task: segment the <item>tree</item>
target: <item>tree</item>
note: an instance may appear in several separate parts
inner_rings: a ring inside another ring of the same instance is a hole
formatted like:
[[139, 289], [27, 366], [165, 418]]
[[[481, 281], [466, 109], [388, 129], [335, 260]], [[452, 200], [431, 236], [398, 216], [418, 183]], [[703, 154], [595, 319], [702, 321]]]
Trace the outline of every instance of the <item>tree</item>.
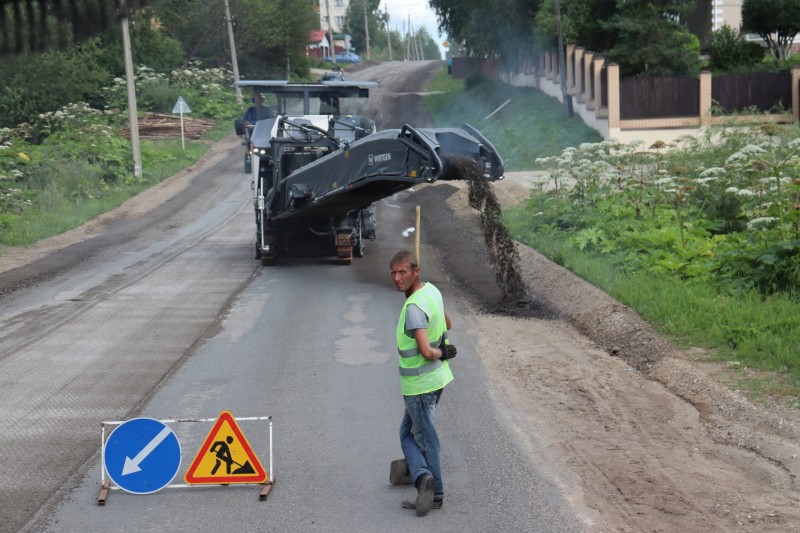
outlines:
[[[561, 8], [562, 28], [565, 40], [572, 43], [578, 43], [590, 50], [601, 53], [611, 48], [616, 42], [616, 30], [602, 23], [610, 20], [617, 12], [617, 0], [561, 0]], [[554, 14], [554, 0], [543, 0], [535, 17], [535, 41], [540, 47], [552, 49], [556, 47], [556, 24]]]
[[[166, 33], [157, 17], [150, 11], [132, 14], [129, 21], [132, 50], [132, 55], [137, 65], [145, 65], [159, 72], [167, 73], [185, 63], [185, 55], [180, 42]], [[103, 50], [101, 61], [103, 66], [114, 76], [122, 76], [124, 72], [124, 58], [123, 54], [121, 29], [119, 25], [115, 25], [99, 36]]]
[[[152, 7], [157, 17], [163, 24], [166, 33], [180, 41], [187, 58], [200, 60], [204, 63], [215, 66], [224, 66], [230, 61], [230, 54], [226, 32], [224, 30], [224, 6], [222, 0], [153, 0]], [[238, 24], [238, 18], [234, 16], [234, 23]]]
[[[240, 71], [243, 78], [268, 77], [287, 77], [287, 68], [291, 74], [303, 77], [308, 76], [308, 64], [305, 53], [309, 31], [319, 26], [318, 14], [315, 10], [316, 0], [236, 0], [230, 4]], [[230, 51], [225, 25], [224, 6], [222, 0], [150, 0], [152, 8], [168, 33], [180, 41], [189, 59], [197, 59], [210, 66], [228, 66], [230, 62]]]
[[562, 16], [566, 19], [565, 36], [571, 42], [580, 43], [588, 49], [599, 52], [603, 52], [613, 47], [617, 40], [617, 33], [615, 29], [608, 27], [598, 22], [610, 20], [617, 13], [617, 3], [613, 0], [562, 0]]
[[70, 45], [66, 49], [39, 53], [4, 57], [0, 64], [0, 79], [4, 80], [0, 87], [0, 127], [11, 127], [23, 122], [34, 121], [39, 114], [58, 109], [72, 102], [85, 101], [98, 105], [102, 104], [101, 91], [103, 86], [109, 83], [114, 76], [104, 69], [99, 59], [103, 52], [98, 38], [94, 37], [77, 44]]
[[236, 0], [234, 16], [238, 22], [236, 29], [237, 52], [239, 56], [240, 69], [245, 78], [264, 77], [288, 77], [292, 74], [303, 76], [308, 76], [308, 63], [305, 53], [308, 42], [309, 31], [319, 26], [319, 18], [314, 8], [315, 0]]
[[684, 21], [695, 7], [695, 0], [655, 0], [639, 1], [617, 0], [617, 12], [603, 25], [617, 34], [616, 44], [607, 51], [606, 55], [609, 60], [619, 63], [621, 74], [626, 76], [643, 75], [655, 76], [664, 75], [696, 75], [699, 70], [699, 56], [700, 46], [699, 39], [688, 31]]
[[451, 42], [463, 43], [469, 54], [484, 57], [504, 57], [510, 64], [515, 61], [520, 50], [530, 50], [533, 45], [533, 34], [531, 27], [542, 0], [498, 0], [491, 2], [480, 0], [428, 0], [437, 15], [440, 30], [447, 32]]
[[408, 44], [408, 49], [413, 51], [408, 59], [423, 59], [427, 60], [434, 59], [441, 59], [441, 52], [436, 42], [425, 27], [421, 27], [413, 30], [406, 38], [408, 42], [403, 45]]
[[747, 41], [744, 35], [729, 26], [725, 26], [711, 33], [708, 41], [709, 59], [709, 65], [715, 72], [733, 72], [740, 69], [749, 69], [764, 58], [764, 50], [760, 44]]
[[742, 7], [742, 31], [757, 34], [764, 40], [770, 50], [777, 59], [782, 60], [788, 59], [792, 43], [796, 35], [800, 30], [800, 0], [744, 0]]
[[147, 6], [147, 0], [73, 0], [67, 3], [50, 0], [1, 0], [0, 5], [0, 55], [30, 52], [39, 52], [56, 49], [64, 50], [74, 43], [81, 42], [102, 32], [114, 25], [115, 18], [124, 10], [129, 13]]
[[351, 35], [352, 43], [354, 47], [363, 57], [366, 53], [365, 4], [366, 2], [366, 14], [370, 40], [370, 48], [374, 48], [377, 41], [386, 45], [384, 15], [380, 10], [380, 6], [381, 0], [351, 0], [348, 5], [343, 29], [347, 33]]

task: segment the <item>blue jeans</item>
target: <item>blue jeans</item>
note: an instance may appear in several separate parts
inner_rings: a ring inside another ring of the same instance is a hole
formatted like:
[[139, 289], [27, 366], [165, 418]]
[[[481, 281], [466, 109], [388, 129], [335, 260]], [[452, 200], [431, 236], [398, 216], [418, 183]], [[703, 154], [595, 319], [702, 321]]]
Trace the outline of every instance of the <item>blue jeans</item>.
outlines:
[[432, 475], [435, 481], [434, 499], [439, 500], [443, 499], [444, 493], [440, 462], [440, 444], [434, 424], [435, 414], [435, 409], [440, 400], [443, 389], [419, 395], [409, 396], [404, 396], [405, 411], [400, 428], [400, 435], [401, 447], [415, 486], [423, 475]]

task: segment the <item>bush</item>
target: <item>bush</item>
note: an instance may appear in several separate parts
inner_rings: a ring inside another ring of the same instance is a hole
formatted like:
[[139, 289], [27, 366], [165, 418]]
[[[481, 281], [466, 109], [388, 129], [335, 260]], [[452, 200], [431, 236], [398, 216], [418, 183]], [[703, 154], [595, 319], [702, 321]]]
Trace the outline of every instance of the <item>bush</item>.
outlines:
[[79, 45], [73, 46], [66, 50], [29, 55], [5, 57], [0, 62], [0, 126], [13, 127], [24, 122], [31, 122], [40, 114], [60, 108], [72, 102], [85, 101], [93, 102], [98, 100], [103, 86], [107, 85], [112, 77], [97, 63], [101, 53], [96, 40], [92, 39]]
[[[739, 132], [720, 129], [705, 140], [692, 139], [676, 143], [674, 150], [661, 154], [640, 151], [636, 144], [617, 145], [610, 141], [565, 149], [561, 156], [540, 159], [549, 170], [553, 186], [535, 196], [530, 208], [538, 213], [529, 224], [529, 230], [549, 233], [570, 243], [577, 249], [605, 254], [614, 259], [622, 270], [666, 274], [716, 285], [723, 291], [756, 290], [766, 296], [781, 292], [800, 294], [800, 228], [796, 206], [800, 201], [800, 187], [792, 178], [800, 169], [800, 138], [794, 128], [777, 128], [768, 135], [759, 131]], [[563, 183], [572, 183], [571, 188], [564, 189]]]
[[764, 57], [764, 50], [759, 44], [747, 41], [744, 35], [729, 26], [725, 25], [720, 29], [712, 32], [708, 43], [711, 69], [718, 72], [733, 72], [750, 69], [759, 63]]
[[469, 91], [474, 89], [488, 82], [489, 80], [487, 76], [481, 72], [477, 72], [469, 75], [465, 80], [464, 84], [464, 88]]
[[[184, 63], [185, 57], [180, 42], [176, 39], [153, 27], [150, 13], [138, 13], [130, 19], [131, 54], [136, 64], [145, 64], [160, 72], [168, 72]], [[124, 72], [124, 57], [122, 43], [121, 28], [119, 24], [115, 24], [100, 36], [102, 50], [101, 63], [113, 76], [122, 76]]]
[[171, 86], [165, 81], [161, 82], [144, 84], [137, 95], [138, 109], [142, 111], [149, 111], [161, 113], [170, 113], [178, 99], [182, 94], [180, 89]]
[[792, 53], [787, 60], [780, 60], [771, 55], [764, 55], [760, 62], [756, 65], [756, 69], [760, 71], [775, 72], [790, 72], [792, 68], [800, 63], [800, 53]]

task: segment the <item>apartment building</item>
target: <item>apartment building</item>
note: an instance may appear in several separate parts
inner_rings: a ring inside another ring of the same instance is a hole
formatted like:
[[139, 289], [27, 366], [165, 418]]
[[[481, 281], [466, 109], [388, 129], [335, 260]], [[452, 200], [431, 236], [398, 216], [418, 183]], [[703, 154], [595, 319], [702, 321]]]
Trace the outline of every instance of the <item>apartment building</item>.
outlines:
[[327, 31], [329, 28], [336, 33], [341, 33], [343, 30], [347, 9], [349, 4], [349, 0], [319, 0], [320, 28]]
[[742, 22], [741, 12], [743, 0], [698, 0], [696, 8], [694, 12], [689, 18], [688, 22], [690, 30], [699, 38], [704, 47], [711, 32], [721, 29], [725, 25], [738, 30]]

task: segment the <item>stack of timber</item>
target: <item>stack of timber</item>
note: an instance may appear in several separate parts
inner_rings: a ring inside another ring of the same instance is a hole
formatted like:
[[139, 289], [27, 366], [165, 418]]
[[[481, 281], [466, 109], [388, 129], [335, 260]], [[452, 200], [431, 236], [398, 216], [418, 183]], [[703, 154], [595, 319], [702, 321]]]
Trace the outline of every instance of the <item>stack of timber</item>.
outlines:
[[[139, 136], [143, 139], [156, 139], [171, 138], [175, 137], [180, 138], [181, 132], [180, 116], [176, 115], [157, 113], [146, 113], [138, 120]], [[183, 118], [184, 126], [184, 135], [186, 139], [200, 139], [205, 131], [211, 128], [215, 125], [214, 121], [210, 119], [204, 119], [192, 118], [185, 114]], [[121, 133], [126, 137], [130, 138], [130, 132], [128, 128], [124, 128]]]

